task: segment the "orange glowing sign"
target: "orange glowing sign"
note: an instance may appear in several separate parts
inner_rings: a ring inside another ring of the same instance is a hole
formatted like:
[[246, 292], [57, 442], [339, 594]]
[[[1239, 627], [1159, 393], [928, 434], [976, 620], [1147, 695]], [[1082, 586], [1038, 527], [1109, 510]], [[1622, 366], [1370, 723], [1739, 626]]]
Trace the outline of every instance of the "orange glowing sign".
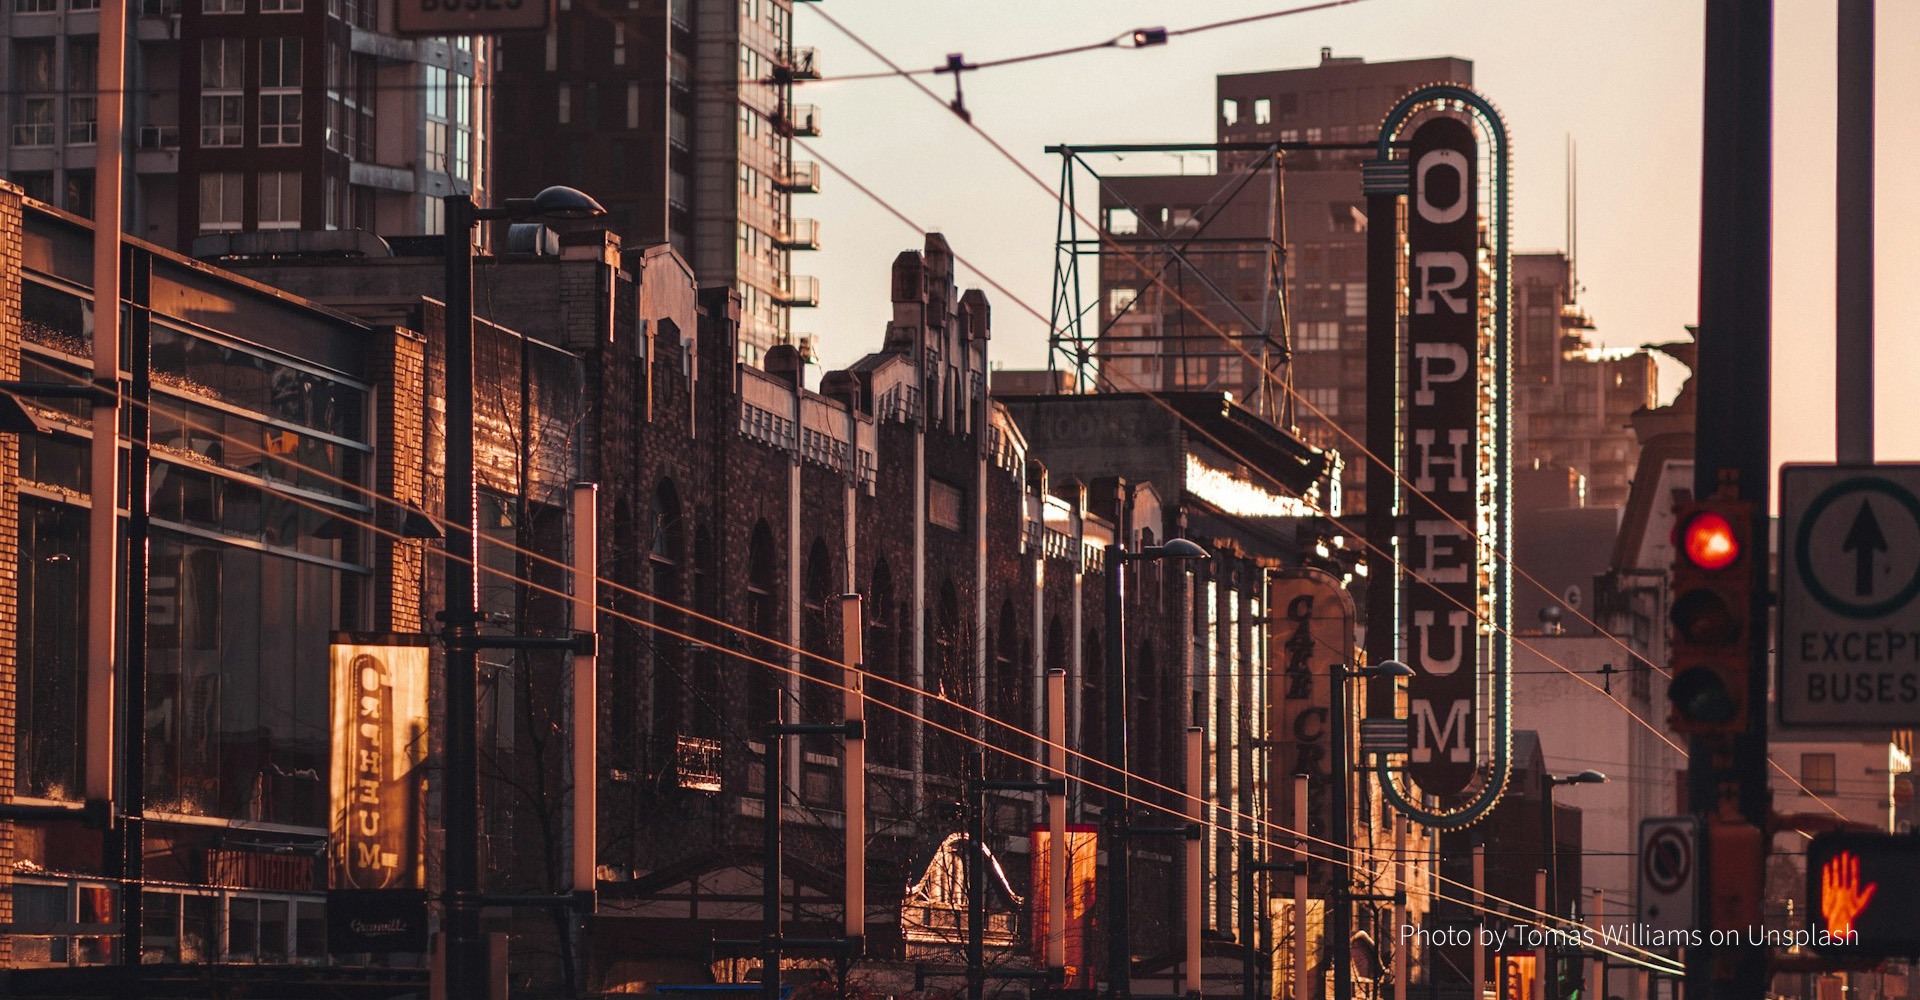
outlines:
[[[1089, 989], [1093, 987], [1093, 969], [1089, 961], [1091, 926], [1094, 908], [1098, 845], [1096, 826], [1071, 825], [1067, 828], [1065, 849], [1067, 873], [1066, 884], [1065, 958], [1067, 987]], [[1048, 877], [1050, 861], [1049, 846], [1050, 834], [1046, 827], [1034, 826], [1031, 831], [1031, 934], [1031, 947], [1036, 958], [1044, 961], [1049, 930], [1049, 906], [1051, 881]]]
[[1836, 937], [1853, 938], [1855, 920], [1869, 904], [1878, 888], [1878, 882], [1862, 884], [1859, 857], [1851, 851], [1841, 850], [1821, 867], [1822, 887], [1820, 897], [1820, 907], [1829, 933]]

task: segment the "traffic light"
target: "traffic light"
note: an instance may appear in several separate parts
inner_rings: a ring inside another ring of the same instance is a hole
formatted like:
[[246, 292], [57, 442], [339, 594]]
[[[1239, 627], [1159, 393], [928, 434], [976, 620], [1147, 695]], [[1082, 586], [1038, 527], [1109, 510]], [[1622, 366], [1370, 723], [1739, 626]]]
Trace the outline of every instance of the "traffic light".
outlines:
[[1731, 734], [1746, 730], [1750, 645], [1753, 639], [1750, 617], [1752, 588], [1750, 534], [1752, 505], [1723, 494], [1703, 501], [1677, 503], [1673, 541], [1675, 552], [1672, 577], [1670, 669], [1671, 727], [1687, 733]]
[[1830, 956], [1891, 957], [1920, 953], [1920, 923], [1912, 918], [1920, 900], [1920, 837], [1910, 834], [1834, 832], [1817, 835], [1807, 847], [1808, 939], [1814, 950]]

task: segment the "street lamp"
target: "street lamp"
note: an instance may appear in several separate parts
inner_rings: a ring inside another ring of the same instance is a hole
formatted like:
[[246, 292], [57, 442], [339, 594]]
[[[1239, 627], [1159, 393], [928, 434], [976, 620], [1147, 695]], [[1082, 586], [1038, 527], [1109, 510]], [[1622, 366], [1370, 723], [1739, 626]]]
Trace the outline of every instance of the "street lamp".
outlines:
[[[1358, 667], [1332, 666], [1330, 678], [1334, 769], [1337, 777], [1333, 783], [1334, 839], [1338, 850], [1348, 850], [1351, 841], [1350, 814], [1350, 787], [1353, 771], [1350, 765], [1348, 744], [1349, 724], [1348, 682], [1354, 679], [1390, 678], [1394, 680], [1415, 676], [1413, 668], [1398, 660], [1387, 660], [1377, 664]], [[1352, 1000], [1352, 943], [1351, 854], [1349, 850], [1348, 857], [1338, 862], [1331, 937], [1336, 944], [1335, 1000]]]
[[1129, 819], [1130, 783], [1128, 772], [1126, 711], [1128, 698], [1124, 618], [1124, 565], [1129, 562], [1210, 560], [1211, 556], [1203, 547], [1184, 538], [1173, 538], [1160, 545], [1143, 547], [1139, 552], [1127, 552], [1121, 544], [1109, 544], [1103, 549], [1106, 584], [1105, 638], [1108, 685], [1106, 713], [1106, 762], [1116, 773], [1115, 785], [1110, 785], [1107, 806], [1109, 828], [1113, 835], [1109, 855], [1107, 903], [1109, 962], [1109, 991], [1116, 996], [1129, 996], [1131, 969], [1128, 920], [1129, 862], [1124, 836]]
[[443, 797], [445, 917], [445, 997], [478, 1000], [487, 994], [482, 970], [488, 966], [479, 929], [478, 789], [476, 732], [478, 647], [474, 643], [478, 622], [476, 506], [473, 459], [473, 229], [483, 221], [522, 218], [580, 219], [605, 215], [605, 211], [593, 198], [573, 188], [553, 185], [531, 198], [507, 199], [501, 207], [479, 208], [465, 192], [444, 196], [445, 374], [445, 493], [446, 555], [444, 573], [447, 607], [443, 617], [448, 643], [445, 691], [446, 760]]
[[[1568, 776], [1554, 776], [1543, 768], [1541, 774], [1542, 834], [1547, 871], [1545, 909], [1552, 915], [1557, 915], [1559, 896], [1558, 851], [1553, 789], [1559, 786], [1601, 784], [1609, 780], [1608, 776], [1591, 768]], [[1550, 947], [1542, 949], [1547, 955], [1540, 972], [1543, 995], [1550, 998], [1554, 995], [1555, 979], [1551, 974], [1555, 966], [1552, 950]]]

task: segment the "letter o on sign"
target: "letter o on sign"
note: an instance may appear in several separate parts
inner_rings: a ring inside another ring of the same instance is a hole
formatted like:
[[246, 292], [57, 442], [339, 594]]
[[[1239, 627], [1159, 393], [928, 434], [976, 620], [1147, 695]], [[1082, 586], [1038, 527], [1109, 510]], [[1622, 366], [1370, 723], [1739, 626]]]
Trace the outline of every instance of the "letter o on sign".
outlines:
[[[1415, 187], [1418, 193], [1417, 206], [1422, 218], [1436, 224], [1451, 223], [1461, 219], [1469, 202], [1465, 188], [1469, 172], [1466, 158], [1460, 151], [1451, 149], [1435, 149], [1422, 156], [1417, 166]], [[1429, 182], [1432, 171], [1442, 168], [1453, 171], [1453, 196], [1449, 205], [1437, 206], [1431, 199], [1434, 186]]]

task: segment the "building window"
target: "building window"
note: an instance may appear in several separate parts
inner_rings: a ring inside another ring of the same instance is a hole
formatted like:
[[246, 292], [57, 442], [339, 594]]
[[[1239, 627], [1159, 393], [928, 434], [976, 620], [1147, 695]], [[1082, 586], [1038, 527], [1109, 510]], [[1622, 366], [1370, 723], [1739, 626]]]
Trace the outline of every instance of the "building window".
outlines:
[[1809, 794], [1820, 795], [1833, 794], [1836, 790], [1836, 756], [1832, 753], [1802, 753], [1801, 758], [1801, 783]]
[[1339, 415], [1339, 390], [1335, 388], [1308, 388], [1301, 391], [1302, 398], [1309, 409], [1318, 415], [1331, 418]]
[[209, 38], [202, 41], [202, 58], [200, 114], [200, 141], [202, 146], [239, 146], [244, 141], [242, 128], [244, 40], [237, 38]]
[[1238, 125], [1241, 113], [1241, 101], [1236, 98], [1227, 98], [1222, 100], [1221, 115], [1225, 126], [1230, 127]]
[[1254, 124], [1259, 125], [1271, 123], [1272, 118], [1272, 103], [1270, 98], [1259, 98], [1254, 101]]
[[237, 172], [209, 172], [201, 174], [200, 227], [202, 231], [228, 231], [241, 229], [243, 221], [244, 175]]
[[563, 83], [558, 89], [557, 96], [557, 122], [564, 125], [570, 124], [571, 116], [571, 88]]
[[245, 0], [202, 0], [202, 14], [243, 14]]
[[55, 12], [58, 6], [57, 0], [15, 0], [14, 11], [21, 14]]
[[453, 131], [453, 174], [456, 179], [469, 180], [471, 176], [473, 138], [474, 134], [472, 108], [472, 77], [454, 72], [453, 77], [452, 117]]
[[[448, 157], [450, 137], [450, 126], [447, 89], [449, 76], [446, 68], [427, 65], [424, 69], [424, 113], [426, 118], [424, 144], [424, 165], [427, 170], [443, 173], [448, 172]], [[564, 115], [560, 120], [565, 123]]]
[[301, 70], [302, 40], [296, 37], [263, 39], [260, 44], [260, 144], [264, 146], [298, 145], [301, 140]]
[[627, 49], [625, 29], [622, 23], [617, 22], [613, 25], [614, 35], [613, 39], [612, 56], [613, 64], [617, 66], [626, 64]]
[[262, 13], [273, 13], [298, 12], [303, 9], [303, 0], [261, 0], [260, 9]]
[[1307, 351], [1337, 350], [1340, 345], [1340, 324], [1336, 321], [1312, 321], [1295, 323], [1296, 343], [1296, 350]]
[[264, 171], [259, 176], [258, 227], [262, 229], [285, 228], [300, 228], [300, 200], [301, 176], [299, 172], [283, 171]]
[[640, 126], [641, 90], [639, 82], [633, 81], [628, 83], [627, 104], [627, 128], [636, 129]]
[[13, 49], [13, 89], [19, 96], [15, 111], [12, 143], [17, 146], [36, 147], [53, 145], [56, 137], [56, 98], [54, 94], [54, 54], [53, 39], [48, 38], [17, 41]]

